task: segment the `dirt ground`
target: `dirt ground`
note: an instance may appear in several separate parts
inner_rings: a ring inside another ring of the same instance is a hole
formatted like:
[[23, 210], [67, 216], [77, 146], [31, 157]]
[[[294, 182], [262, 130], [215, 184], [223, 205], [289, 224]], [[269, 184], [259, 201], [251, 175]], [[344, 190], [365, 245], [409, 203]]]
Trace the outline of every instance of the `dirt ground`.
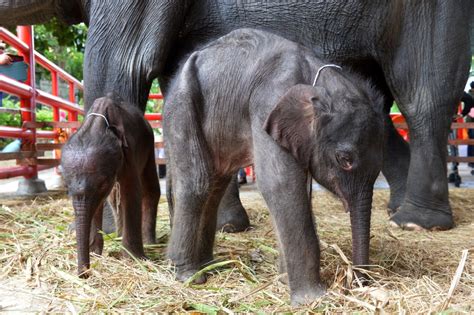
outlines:
[[[289, 305], [288, 287], [280, 282], [276, 264], [278, 254], [273, 230], [266, 205], [257, 190], [251, 186], [243, 189], [242, 200], [250, 215], [253, 228], [245, 233], [233, 234], [217, 233], [215, 252], [216, 263], [208, 267], [210, 274], [207, 284], [193, 285], [179, 283], [174, 280], [172, 265], [165, 259], [169, 228], [167, 206], [163, 196], [160, 204], [158, 227], [158, 244], [145, 248], [150, 261], [138, 261], [118, 258], [121, 247], [119, 239], [113, 235], [106, 236], [104, 255], [92, 257], [92, 277], [84, 281], [76, 277], [75, 237], [66, 228], [73, 218], [72, 206], [63, 192], [54, 192], [31, 199], [2, 196], [0, 200], [0, 312], [12, 313], [25, 312], [68, 312], [73, 314], [87, 312], [143, 312], [156, 311], [163, 312], [182, 311], [214, 313], [255, 312], [278, 312], [311, 311], [320, 313], [335, 312], [357, 312], [418, 313], [439, 312], [474, 313], [474, 190], [464, 189], [451, 190], [451, 200], [455, 216], [456, 228], [443, 232], [409, 232], [389, 227], [385, 205], [388, 199], [388, 190], [376, 190], [372, 220], [370, 285], [362, 288], [352, 277], [349, 215], [343, 211], [341, 203], [326, 192], [314, 193], [313, 205], [322, 248], [322, 276], [328, 288], [327, 294], [310, 305], [295, 309]], [[469, 255], [463, 257], [463, 251]]]

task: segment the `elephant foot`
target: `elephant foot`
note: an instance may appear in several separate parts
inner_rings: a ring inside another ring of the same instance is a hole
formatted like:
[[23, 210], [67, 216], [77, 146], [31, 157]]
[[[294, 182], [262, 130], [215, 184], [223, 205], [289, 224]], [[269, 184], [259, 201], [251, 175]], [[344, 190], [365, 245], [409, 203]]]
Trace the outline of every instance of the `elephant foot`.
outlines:
[[91, 238], [89, 246], [89, 251], [98, 255], [102, 255], [104, 243], [103, 238], [101, 234], [97, 233], [93, 239]]
[[417, 231], [428, 230], [432, 231], [441, 230], [446, 230], [451, 229], [454, 225], [452, 213], [447, 211], [435, 210], [422, 207], [416, 206], [408, 202], [406, 202], [398, 211], [391, 216], [390, 223], [393, 226], [401, 228], [405, 230]]
[[291, 294], [291, 304], [293, 307], [303, 305], [309, 304], [313, 302], [324, 295], [326, 292], [325, 288], [321, 285], [317, 285], [309, 289], [301, 289], [296, 291]]
[[391, 216], [397, 212], [400, 208], [403, 202], [405, 194], [404, 193], [392, 192], [391, 192], [389, 201], [387, 207], [387, 211], [389, 216]]
[[91, 276], [91, 272], [90, 267], [86, 266], [81, 266], [83, 267], [78, 267], [78, 277], [82, 279], [87, 279]]
[[151, 244], [155, 244], [157, 243], [156, 240], [155, 236], [143, 236], [143, 240], [144, 244], [151, 245]]
[[[199, 270], [192, 269], [190, 270], [180, 271], [178, 270], [176, 274], [176, 280], [177, 280], [181, 282], [185, 282], [192, 277], [195, 273], [199, 271]], [[207, 280], [207, 278], [205, 274], [203, 274], [193, 280], [193, 284], [202, 284], [206, 282]]]
[[249, 218], [243, 206], [240, 203], [223, 209], [219, 208], [218, 215], [217, 226], [217, 230], [229, 233], [234, 233], [241, 232], [246, 230], [250, 227], [250, 223]]
[[132, 259], [134, 258], [143, 260], [147, 260], [149, 258], [145, 255], [143, 247], [139, 248], [133, 248], [127, 247], [126, 246], [127, 250], [123, 249], [121, 252], [122, 257], [124, 258], [128, 258]]
[[285, 273], [281, 274], [279, 274], [278, 279], [279, 282], [286, 285], [289, 285], [289, 282], [288, 275]]
[[250, 226], [249, 218], [247, 214], [240, 201], [238, 187], [237, 176], [234, 176], [228, 186], [220, 202], [218, 210], [217, 221], [217, 230], [226, 232], [230, 233], [234, 233], [243, 231], [247, 230]]
[[397, 212], [400, 208], [402, 205], [405, 198], [405, 181], [402, 182], [404, 183], [395, 184], [397, 183], [391, 183], [390, 186], [390, 198], [387, 207], [387, 211], [389, 216], [391, 216]]
[[135, 261], [136, 259], [145, 261], [150, 259], [143, 253], [144, 254], [134, 254], [130, 255], [130, 253], [124, 250], [122, 250], [120, 254], [121, 259], [132, 261]]

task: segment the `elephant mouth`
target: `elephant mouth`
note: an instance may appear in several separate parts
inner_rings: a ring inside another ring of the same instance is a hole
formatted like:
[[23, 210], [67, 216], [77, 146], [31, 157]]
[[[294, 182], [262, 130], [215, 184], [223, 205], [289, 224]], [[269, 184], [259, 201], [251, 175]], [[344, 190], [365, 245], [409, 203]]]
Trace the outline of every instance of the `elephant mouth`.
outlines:
[[339, 197], [343, 204], [345, 212], [347, 213], [351, 211], [348, 199], [340, 187], [339, 183], [336, 183], [334, 186], [334, 190], [337, 196]]

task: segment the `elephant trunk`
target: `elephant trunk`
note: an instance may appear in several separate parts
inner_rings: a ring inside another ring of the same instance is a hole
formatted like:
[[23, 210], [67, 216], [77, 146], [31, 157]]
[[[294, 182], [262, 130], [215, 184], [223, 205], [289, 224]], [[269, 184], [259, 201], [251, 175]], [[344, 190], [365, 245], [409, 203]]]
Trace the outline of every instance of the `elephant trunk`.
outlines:
[[92, 213], [90, 205], [82, 198], [74, 198], [73, 205], [75, 213], [76, 221], [76, 237], [77, 245], [78, 267], [78, 273], [79, 277], [83, 278], [87, 278], [89, 276], [88, 271], [90, 267], [89, 246], [89, 237], [91, 226]]
[[373, 191], [358, 196], [355, 201], [349, 204], [352, 233], [352, 254], [353, 264], [356, 266], [367, 266], [369, 263], [369, 254], [370, 232], [371, 208]]

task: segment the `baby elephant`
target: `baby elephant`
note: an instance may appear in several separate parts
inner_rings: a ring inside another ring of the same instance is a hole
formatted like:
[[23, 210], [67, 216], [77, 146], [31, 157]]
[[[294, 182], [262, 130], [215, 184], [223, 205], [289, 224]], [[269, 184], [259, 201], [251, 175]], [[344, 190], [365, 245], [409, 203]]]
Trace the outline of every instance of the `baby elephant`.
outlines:
[[367, 82], [350, 72], [326, 65], [306, 48], [273, 34], [251, 29], [240, 29], [232, 32], [191, 55], [171, 85], [164, 112], [164, 133], [172, 186], [171, 201], [174, 208], [173, 227], [168, 252], [170, 258], [176, 266], [178, 280], [185, 280], [203, 266], [213, 260], [213, 244], [215, 235], [217, 206], [231, 177], [240, 167], [255, 163], [259, 187], [269, 207], [278, 237], [283, 266], [287, 270], [292, 303], [298, 304], [309, 302], [322, 295], [325, 290], [320, 278], [320, 250], [314, 224], [308, 187], [310, 176], [342, 199], [343, 203], [351, 218], [353, 245], [353, 261], [355, 265], [367, 265], [369, 256], [369, 234], [373, 185], [381, 169], [383, 132], [382, 100]]
[[115, 204], [118, 208], [118, 224], [122, 234], [122, 244], [129, 253], [140, 258], [144, 257], [143, 240], [147, 243], [154, 243], [158, 201], [160, 197], [160, 189], [156, 169], [154, 153], [154, 136], [151, 127], [143, 117], [143, 113], [133, 106], [123, 104], [122, 101], [112, 95], [95, 100], [81, 127], [64, 146], [62, 152], [62, 160], [63, 176], [73, 203], [75, 213], [78, 259], [78, 272], [80, 276], [87, 277], [90, 266], [89, 250], [101, 254], [103, 246], [103, 237], [97, 232], [102, 226], [102, 211], [105, 200], [114, 187]]

